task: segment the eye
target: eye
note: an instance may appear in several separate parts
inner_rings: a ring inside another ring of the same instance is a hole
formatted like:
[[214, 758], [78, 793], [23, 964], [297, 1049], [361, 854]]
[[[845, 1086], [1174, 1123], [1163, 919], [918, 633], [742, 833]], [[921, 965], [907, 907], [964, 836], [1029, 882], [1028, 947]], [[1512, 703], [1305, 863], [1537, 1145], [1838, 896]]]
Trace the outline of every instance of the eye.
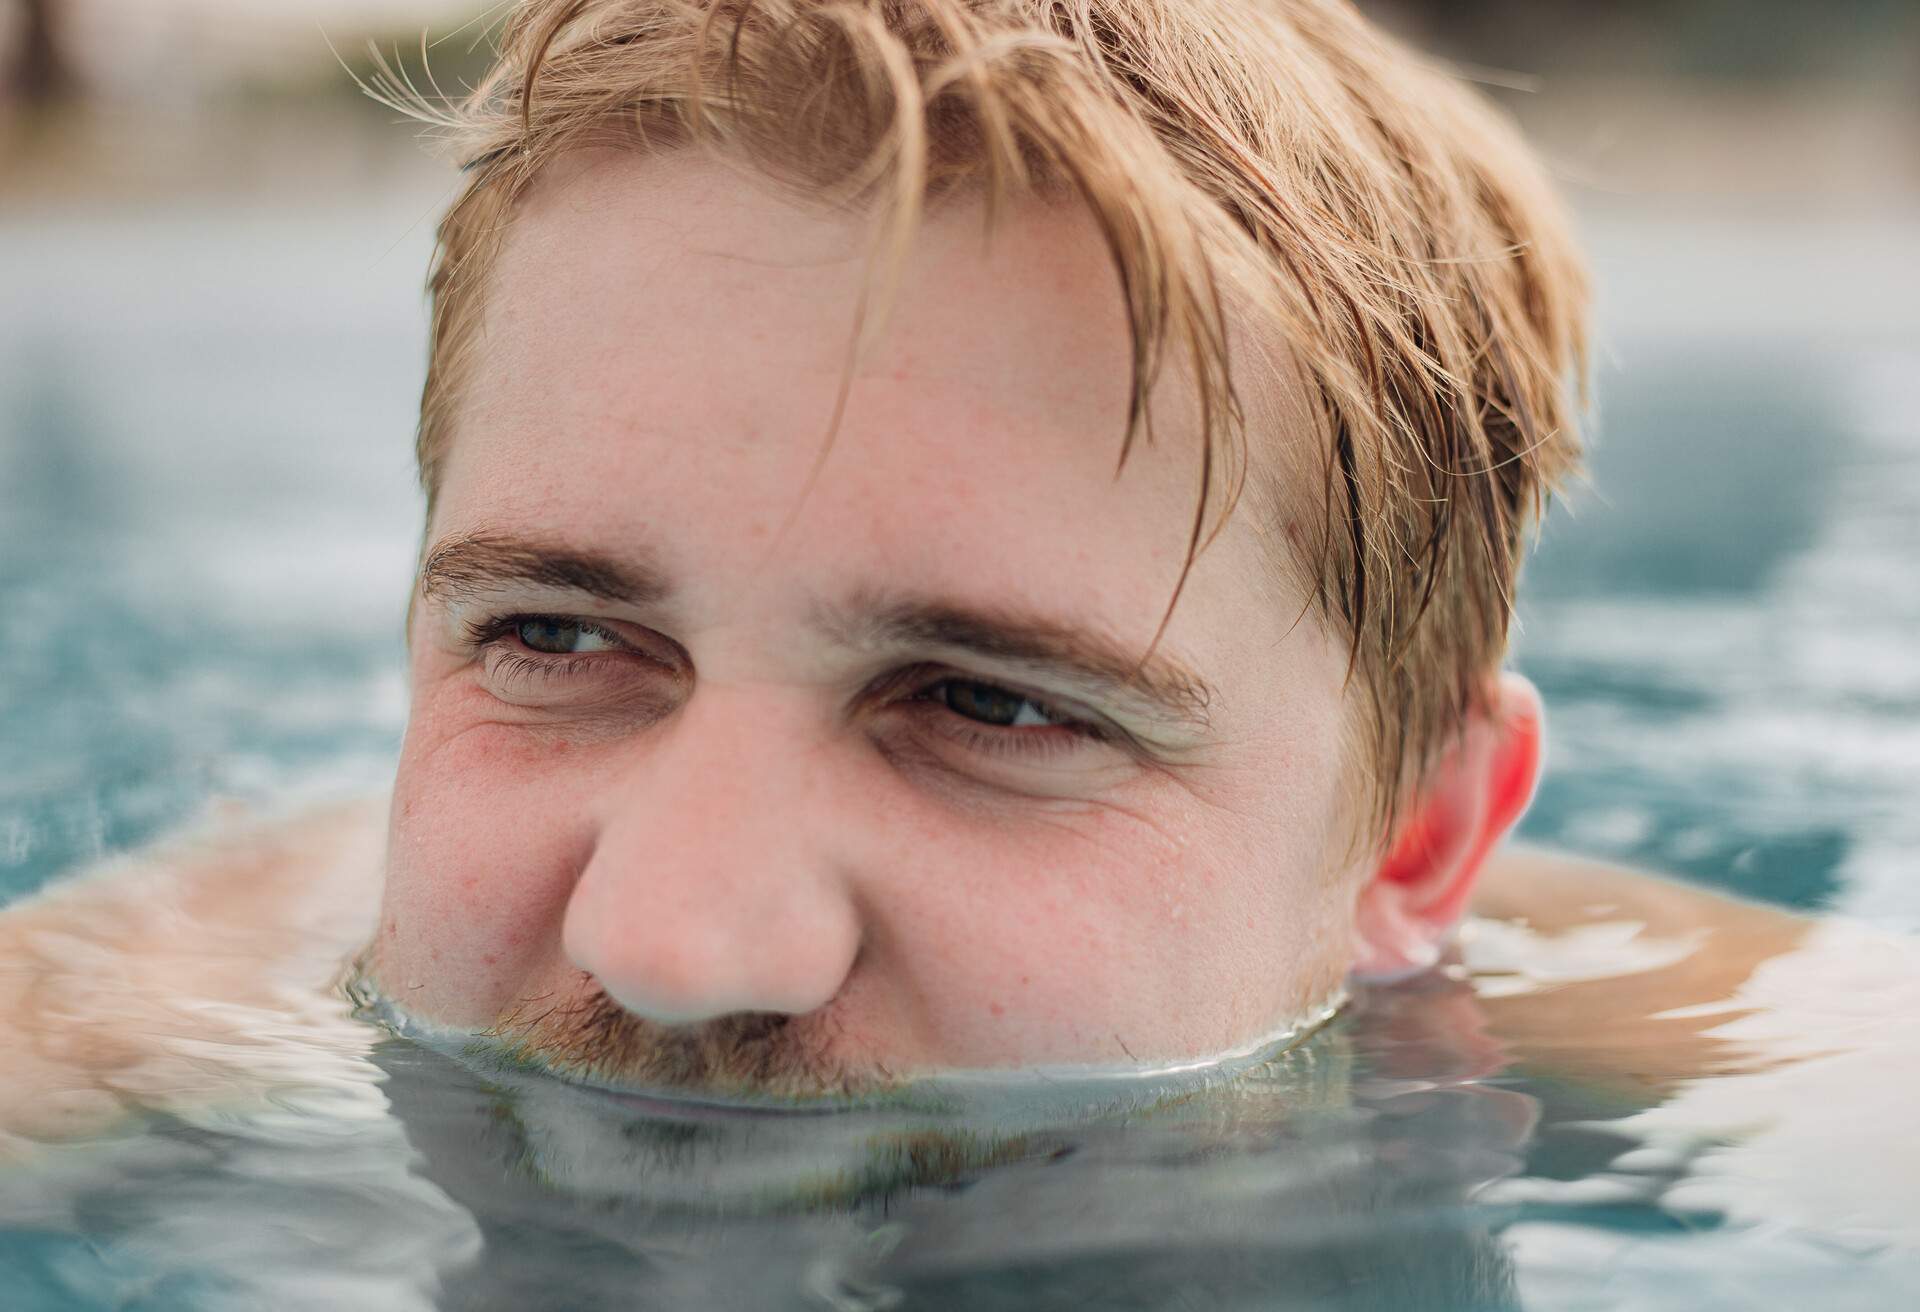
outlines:
[[533, 651], [550, 655], [575, 655], [620, 649], [623, 645], [609, 632], [580, 622], [553, 617], [521, 617], [513, 630], [520, 642]]
[[684, 652], [668, 638], [638, 626], [599, 621], [590, 617], [520, 612], [473, 618], [466, 623], [466, 651], [481, 687], [501, 703], [546, 716], [611, 718], [621, 724], [659, 719], [685, 690]]
[[949, 678], [936, 683], [921, 694], [923, 698], [937, 702], [964, 718], [995, 727], [1044, 727], [1072, 723], [1068, 719], [1033, 699], [1012, 690], [979, 681]]
[[895, 674], [905, 687], [877, 704], [897, 708], [898, 715], [877, 717], [876, 745], [904, 770], [929, 777], [1039, 796], [1064, 796], [1117, 781], [1133, 765], [1124, 734], [1094, 711], [949, 669], [919, 666]]

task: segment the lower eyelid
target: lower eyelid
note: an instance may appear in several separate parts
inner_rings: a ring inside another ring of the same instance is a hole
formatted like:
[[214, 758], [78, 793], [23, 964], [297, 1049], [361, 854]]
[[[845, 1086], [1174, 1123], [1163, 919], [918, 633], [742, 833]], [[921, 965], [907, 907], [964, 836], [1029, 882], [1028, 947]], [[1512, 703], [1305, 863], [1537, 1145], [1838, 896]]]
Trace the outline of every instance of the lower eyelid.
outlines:
[[[676, 678], [682, 674], [682, 667], [672, 659], [607, 627], [570, 619], [583, 631], [603, 638], [613, 645], [607, 649], [586, 652], [564, 653], [544, 652], [528, 646], [518, 636], [517, 625], [528, 619], [544, 618], [539, 616], [515, 616], [494, 622], [490, 635], [478, 634], [474, 649], [484, 660], [493, 661], [509, 656], [548, 666], [561, 662], [580, 662], [638, 660]], [[583, 666], [560, 669], [561, 673], [587, 672]], [[535, 673], [530, 664], [524, 672]], [[550, 674], [551, 670], [540, 670], [541, 674]]]
[[497, 650], [497, 655], [487, 663], [487, 673], [492, 677], [503, 680], [566, 677], [579, 672], [581, 657], [541, 654], [503, 648]]
[[485, 668], [490, 675], [511, 677], [546, 678], [583, 676], [591, 673], [595, 667], [618, 661], [629, 661], [635, 658], [646, 659], [645, 654], [629, 646], [614, 650], [580, 653], [545, 653], [527, 647], [508, 635], [485, 645], [481, 652]]
[[929, 728], [948, 740], [985, 755], [1045, 759], [1081, 749], [1100, 741], [1096, 731], [1073, 722], [1045, 726], [1001, 727], [979, 724], [936, 703], [928, 703], [926, 713], [938, 718]]

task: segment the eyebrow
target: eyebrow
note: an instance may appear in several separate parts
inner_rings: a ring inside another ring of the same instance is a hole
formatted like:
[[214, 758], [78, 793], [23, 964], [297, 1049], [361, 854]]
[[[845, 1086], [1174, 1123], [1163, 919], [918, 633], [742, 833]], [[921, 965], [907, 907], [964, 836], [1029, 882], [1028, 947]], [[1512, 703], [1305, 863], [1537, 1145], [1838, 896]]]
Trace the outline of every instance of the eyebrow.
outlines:
[[453, 535], [437, 544], [425, 556], [420, 571], [420, 595], [441, 600], [459, 600], [514, 584], [543, 586], [576, 592], [615, 604], [656, 605], [668, 599], [673, 591], [664, 568], [644, 552], [635, 561], [489, 531]]
[[[815, 626], [840, 644], [862, 652], [947, 650], [1028, 668], [1085, 691], [1089, 696], [1131, 703], [1153, 716], [1205, 729], [1215, 690], [1175, 656], [1156, 650], [1136, 650], [1095, 630], [1066, 624], [1051, 617], [996, 608], [969, 607], [935, 599], [885, 596], [867, 591], [845, 606], [822, 606], [815, 611]], [[485, 530], [451, 536], [432, 546], [420, 569], [420, 596], [442, 600], [461, 600], [520, 583], [557, 588], [615, 604], [658, 605], [670, 598], [674, 589], [667, 573], [650, 553], [621, 557]]]
[[1135, 650], [1099, 632], [1068, 625], [1047, 617], [913, 599], [882, 599], [867, 595], [846, 609], [822, 610], [818, 622], [844, 644], [862, 650], [897, 648], [958, 650], [988, 660], [1028, 666], [1089, 690], [1090, 694], [1134, 702], [1155, 715], [1206, 728], [1214, 689], [1182, 662], [1164, 652]]

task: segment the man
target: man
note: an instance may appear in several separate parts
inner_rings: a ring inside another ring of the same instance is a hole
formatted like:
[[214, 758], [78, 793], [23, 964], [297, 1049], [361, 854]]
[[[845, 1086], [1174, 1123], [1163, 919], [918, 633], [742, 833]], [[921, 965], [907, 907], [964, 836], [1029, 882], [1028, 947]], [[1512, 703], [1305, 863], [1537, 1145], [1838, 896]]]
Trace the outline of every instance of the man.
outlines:
[[577, 1075], [735, 1091], [841, 1091], [951, 1067], [1173, 1062], [1259, 1046], [1324, 1012], [1353, 968], [1378, 977], [1427, 967], [1462, 910], [1481, 858], [1522, 810], [1537, 773], [1540, 709], [1526, 685], [1497, 671], [1522, 535], [1575, 450], [1567, 382], [1578, 366], [1583, 286], [1562, 225], [1532, 167], [1490, 115], [1335, 5], [661, 5], [527, 4], [510, 21], [498, 72], [456, 120], [469, 172], [443, 228], [419, 458], [431, 505], [411, 629], [413, 713], [394, 794], [383, 909], [367, 978], [408, 1013], [461, 1029], [490, 1029]]
[[[442, 225], [419, 456], [430, 509], [409, 627], [414, 707], [377, 858], [372, 812], [320, 818], [157, 868], [182, 917], [162, 930], [97, 880], [8, 912], [21, 997], [41, 996], [76, 928], [111, 947], [113, 993], [160, 997], [187, 975], [209, 996], [254, 999], [359, 947], [359, 986], [416, 1025], [483, 1034], [573, 1079], [728, 1097], [858, 1095], [940, 1071], [1096, 1065], [1145, 1069], [1267, 1049], [1327, 1013], [1349, 979], [1406, 976], [1436, 963], [1489, 852], [1525, 808], [1539, 768], [1542, 710], [1526, 682], [1499, 669], [1522, 542], [1550, 489], [1576, 462], [1569, 381], [1579, 372], [1585, 287], [1563, 223], [1530, 160], [1489, 112], [1334, 3], [927, 1], [880, 6], [531, 0], [513, 13], [494, 75], [443, 123], [464, 149], [465, 187]], [[113, 1031], [72, 1026], [53, 1066], [148, 1066], [122, 998]], [[24, 1097], [6, 1125], [90, 1114]]]

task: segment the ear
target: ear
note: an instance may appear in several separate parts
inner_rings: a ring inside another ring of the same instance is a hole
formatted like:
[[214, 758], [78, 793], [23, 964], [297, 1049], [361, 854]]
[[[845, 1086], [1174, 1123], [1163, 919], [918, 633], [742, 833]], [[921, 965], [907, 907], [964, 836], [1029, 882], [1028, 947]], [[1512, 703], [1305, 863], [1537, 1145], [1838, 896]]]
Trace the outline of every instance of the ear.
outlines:
[[1544, 713], [1538, 692], [1522, 675], [1501, 673], [1483, 708], [1472, 713], [1457, 743], [1429, 770], [1401, 833], [1361, 892], [1356, 906], [1354, 979], [1381, 982], [1409, 976], [1435, 966], [1454, 927], [1463, 915], [1478, 872], [1491, 850], [1521, 817], [1533, 797], [1542, 759]]

